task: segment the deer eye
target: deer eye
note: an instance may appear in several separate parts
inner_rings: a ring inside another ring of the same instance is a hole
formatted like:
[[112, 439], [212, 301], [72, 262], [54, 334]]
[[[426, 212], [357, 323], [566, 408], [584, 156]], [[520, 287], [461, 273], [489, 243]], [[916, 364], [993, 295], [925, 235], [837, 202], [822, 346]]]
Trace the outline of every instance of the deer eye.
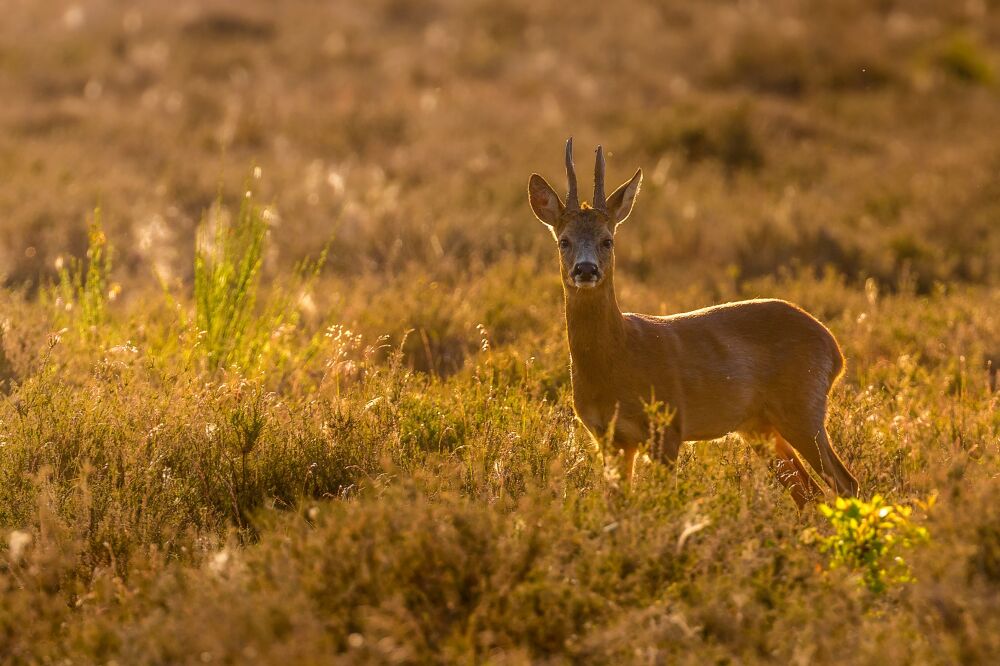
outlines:
[[609, 238], [602, 241], [602, 245], [605, 249], [609, 249], [613, 247], [613, 240]]
[[569, 248], [570, 244], [569, 240], [565, 238], [560, 238], [558, 242], [558, 245], [560, 249], [565, 249]]

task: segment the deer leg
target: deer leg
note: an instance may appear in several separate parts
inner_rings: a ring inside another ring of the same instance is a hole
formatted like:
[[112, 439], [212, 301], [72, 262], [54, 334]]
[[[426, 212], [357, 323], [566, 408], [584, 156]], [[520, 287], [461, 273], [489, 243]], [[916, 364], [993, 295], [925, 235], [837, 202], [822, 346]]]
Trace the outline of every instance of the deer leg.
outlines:
[[[758, 455], [765, 458], [770, 457], [769, 467], [782, 485], [790, 493], [800, 511], [812, 499], [822, 492], [803, 465], [789, 443], [773, 428], [766, 427], [755, 431], [740, 433]], [[764, 443], [772, 439], [774, 443], [773, 453]]]
[[797, 417], [781, 419], [776, 425], [778, 432], [839, 495], [856, 496], [860, 485], [843, 463], [833, 448], [825, 427], [825, 400], [821, 409], [817, 410], [817, 415], [801, 415]]
[[629, 444], [615, 443], [618, 450], [618, 463], [619, 479], [622, 484], [631, 485], [634, 473], [634, 465], [638, 450], [638, 446], [634, 444]]
[[[671, 468], [677, 459], [682, 439], [679, 425], [672, 424], [663, 431], [653, 438], [649, 452], [650, 458]], [[624, 484], [631, 484], [634, 474], [634, 465], [640, 446], [636, 443], [617, 440], [613, 444], [613, 451], [618, 457], [618, 468], [620, 481]]]
[[650, 458], [671, 468], [676, 462], [679, 452], [680, 447], [683, 441], [679, 424], [675, 416], [674, 422], [661, 432], [656, 433], [652, 439], [649, 453]]
[[812, 499], [822, 494], [821, 490], [802, 464], [791, 445], [779, 434], [775, 432], [775, 457], [772, 466], [778, 479], [789, 492], [800, 510]]
[[821, 425], [816, 436], [816, 445], [820, 450], [836, 481], [836, 487], [838, 494], [856, 497], [859, 491], [859, 484], [854, 476], [846, 467], [832, 446], [825, 425]]

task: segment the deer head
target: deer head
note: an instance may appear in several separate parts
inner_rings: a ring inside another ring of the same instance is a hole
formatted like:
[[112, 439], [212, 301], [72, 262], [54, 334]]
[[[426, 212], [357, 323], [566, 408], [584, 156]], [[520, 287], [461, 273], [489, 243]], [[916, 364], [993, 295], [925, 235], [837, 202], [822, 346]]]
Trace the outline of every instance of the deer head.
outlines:
[[573, 155], [572, 137], [566, 143], [566, 168], [568, 184], [568, 194], [564, 203], [545, 179], [536, 173], [531, 175], [528, 187], [530, 205], [536, 217], [549, 228], [557, 242], [561, 263], [561, 272], [564, 283], [571, 289], [593, 289], [610, 279], [614, 267], [614, 236], [619, 224], [629, 216], [642, 179], [642, 172], [639, 168], [632, 178], [606, 197], [604, 188], [605, 162], [602, 147], [598, 146], [596, 151], [594, 195], [592, 204], [579, 202]]

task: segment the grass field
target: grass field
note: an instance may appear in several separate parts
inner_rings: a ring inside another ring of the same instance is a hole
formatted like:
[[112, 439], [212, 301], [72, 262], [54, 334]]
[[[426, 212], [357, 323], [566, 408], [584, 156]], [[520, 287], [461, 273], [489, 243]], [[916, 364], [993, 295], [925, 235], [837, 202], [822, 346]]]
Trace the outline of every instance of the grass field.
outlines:
[[[0, 27], [0, 662], [16, 664], [331, 663], [990, 663], [1000, 651], [1000, 220], [1000, 9], [995, 0], [891, 2], [597, 2], [511, 1], [204, 2], [8, 0]], [[616, 238], [619, 301], [626, 310], [667, 314], [746, 297], [778, 297], [798, 303], [827, 324], [843, 346], [848, 369], [833, 393], [828, 425], [835, 446], [862, 486], [863, 510], [880, 495], [901, 522], [848, 528], [845, 556], [832, 549], [837, 520], [811, 505], [800, 513], [764, 463], [738, 438], [684, 445], [674, 470], [641, 460], [629, 490], [605, 473], [600, 453], [574, 418], [556, 249], [527, 206], [526, 179], [536, 170], [562, 189], [562, 146], [575, 136], [582, 190], [589, 191], [589, 145], [604, 144], [613, 187], [642, 167], [647, 175], [634, 212]]]

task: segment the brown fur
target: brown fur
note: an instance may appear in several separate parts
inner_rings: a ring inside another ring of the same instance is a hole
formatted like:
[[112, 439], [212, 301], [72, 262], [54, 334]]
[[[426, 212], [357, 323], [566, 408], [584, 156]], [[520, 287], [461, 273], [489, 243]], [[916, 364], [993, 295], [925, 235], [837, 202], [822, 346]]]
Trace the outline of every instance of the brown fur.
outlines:
[[[754, 300], [730, 303], [670, 316], [654, 316], [621, 312], [614, 292], [614, 250], [607, 241], [630, 211], [642, 175], [641, 171], [608, 198], [608, 212], [583, 206], [567, 210], [545, 181], [535, 174], [529, 184], [530, 201], [536, 214], [566, 246], [560, 248], [575, 411], [592, 436], [601, 441], [613, 426], [613, 446], [621, 456], [621, 475], [629, 483], [637, 450], [651, 435], [646, 405], [656, 399], [676, 411], [666, 435], [653, 444], [652, 458], [672, 464], [683, 441], [715, 439], [734, 432], [751, 441], [774, 440], [775, 471], [800, 507], [820, 490], [796, 456], [796, 450], [837, 493], [856, 495], [859, 485], [832, 448], [824, 425], [829, 391], [843, 371], [844, 359], [834, 336], [819, 321], [795, 305], [779, 300]], [[571, 275], [579, 256], [599, 266], [601, 276], [595, 287], [579, 288]]]

